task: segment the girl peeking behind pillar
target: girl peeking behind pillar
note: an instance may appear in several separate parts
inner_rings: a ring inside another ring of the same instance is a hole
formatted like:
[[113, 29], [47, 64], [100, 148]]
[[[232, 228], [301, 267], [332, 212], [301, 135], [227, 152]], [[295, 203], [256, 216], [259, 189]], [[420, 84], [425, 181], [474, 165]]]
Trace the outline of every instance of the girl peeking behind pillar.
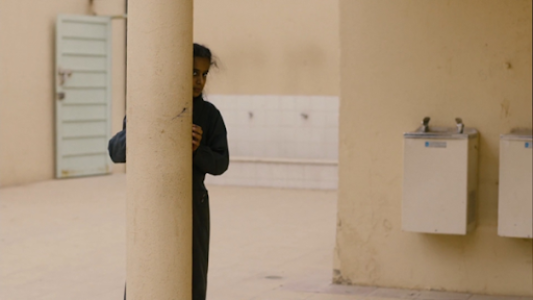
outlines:
[[[195, 43], [193, 55], [193, 114], [192, 137], [193, 159], [193, 279], [192, 295], [194, 300], [206, 300], [210, 228], [209, 198], [207, 190], [204, 184], [204, 180], [207, 173], [214, 175], [220, 175], [227, 170], [229, 163], [229, 155], [226, 128], [222, 117], [218, 109], [212, 104], [204, 100], [202, 95], [210, 67], [216, 64], [211, 52], [207, 47]], [[116, 163], [126, 163], [126, 119], [124, 117], [123, 130], [116, 134], [109, 142], [108, 148], [111, 159]]]

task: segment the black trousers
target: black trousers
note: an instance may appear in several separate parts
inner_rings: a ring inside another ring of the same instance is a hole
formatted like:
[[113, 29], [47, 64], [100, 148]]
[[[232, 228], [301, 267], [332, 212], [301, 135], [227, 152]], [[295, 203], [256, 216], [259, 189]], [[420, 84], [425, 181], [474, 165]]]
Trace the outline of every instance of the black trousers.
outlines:
[[[193, 202], [193, 261], [192, 280], [193, 284], [192, 289], [192, 300], [206, 300], [209, 247], [210, 233], [210, 221], [209, 200], [207, 193], [200, 199], [196, 199]], [[126, 288], [125, 286], [124, 296], [124, 300], [126, 300]]]

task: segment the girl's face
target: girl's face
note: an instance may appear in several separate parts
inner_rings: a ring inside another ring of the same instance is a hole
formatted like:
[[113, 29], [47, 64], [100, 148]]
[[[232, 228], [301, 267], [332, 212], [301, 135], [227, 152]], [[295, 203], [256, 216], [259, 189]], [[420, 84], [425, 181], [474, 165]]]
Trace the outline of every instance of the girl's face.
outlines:
[[194, 57], [193, 64], [193, 97], [198, 97], [203, 91], [207, 78], [210, 66], [210, 62], [208, 58], [200, 57]]

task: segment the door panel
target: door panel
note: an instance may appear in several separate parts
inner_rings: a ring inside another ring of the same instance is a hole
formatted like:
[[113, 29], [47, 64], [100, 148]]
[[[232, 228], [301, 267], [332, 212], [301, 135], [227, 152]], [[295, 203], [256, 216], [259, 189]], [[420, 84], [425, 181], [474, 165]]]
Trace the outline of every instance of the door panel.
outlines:
[[104, 174], [110, 173], [111, 163], [107, 153], [107, 142], [110, 138], [111, 94], [111, 25], [109, 17], [59, 15], [57, 21], [56, 44], [56, 177], [60, 178]]
[[77, 56], [72, 56], [64, 55], [62, 58], [62, 66], [67, 69], [75, 69], [79, 71], [99, 71], [106, 70], [108, 62], [106, 57], [100, 56], [85, 56], [81, 55]]
[[100, 121], [98, 122], [91, 122], [67, 123], [69, 122], [63, 124], [63, 139], [72, 138], [92, 137], [99, 136], [106, 136], [107, 129], [105, 121]]
[[96, 89], [87, 89], [79, 90], [71, 89], [65, 92], [65, 96], [64, 102], [71, 104], [106, 104], [106, 95], [107, 91], [106, 88]]
[[68, 80], [65, 80], [63, 87], [68, 88], [106, 88], [107, 77], [105, 73], [100, 73], [103, 71], [95, 72], [78, 71], [72, 73]]
[[63, 120], [66, 121], [70, 121], [74, 122], [79, 121], [87, 121], [106, 120], [107, 116], [107, 105], [103, 104], [96, 104], [78, 105], [64, 104], [62, 110], [64, 115]]

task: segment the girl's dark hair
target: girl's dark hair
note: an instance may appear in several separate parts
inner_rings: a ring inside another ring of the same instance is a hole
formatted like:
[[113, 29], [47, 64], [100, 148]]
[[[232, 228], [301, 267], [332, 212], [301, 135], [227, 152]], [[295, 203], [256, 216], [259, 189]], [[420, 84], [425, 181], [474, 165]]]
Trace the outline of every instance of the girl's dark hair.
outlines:
[[213, 56], [209, 48], [208, 48], [203, 45], [199, 45], [201, 44], [194, 43], [193, 57], [207, 58], [209, 60], [210, 64], [216, 67], [217, 67], [217, 63], [215, 58]]

